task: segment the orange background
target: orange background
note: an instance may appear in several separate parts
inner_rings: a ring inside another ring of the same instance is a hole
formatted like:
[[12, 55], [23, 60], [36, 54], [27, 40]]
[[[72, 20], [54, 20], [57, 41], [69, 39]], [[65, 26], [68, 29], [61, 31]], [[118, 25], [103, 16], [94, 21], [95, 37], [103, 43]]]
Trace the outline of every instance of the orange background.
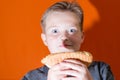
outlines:
[[[27, 72], [32, 69], [34, 69], [41, 66], [40, 60], [49, 53], [47, 49], [43, 44], [40, 37], [41, 30], [40, 27], [40, 18], [43, 13], [47, 8], [49, 6], [55, 2], [60, 0], [43, 0], [45, 1], [39, 0], [1, 0], [0, 3], [0, 80], [18, 80]], [[120, 26], [120, 14], [119, 5], [120, 1], [118, 0], [79, 0], [78, 2], [81, 4], [84, 10], [85, 14], [84, 31], [85, 29], [85, 41], [82, 46], [82, 50], [90, 51], [93, 55], [95, 60], [105, 61], [106, 63], [110, 64], [112, 70], [116, 78], [116, 80], [120, 80], [120, 74], [119, 70], [120, 66], [119, 62], [120, 50], [120, 46], [119, 48], [120, 42], [120, 32], [119, 34]]]

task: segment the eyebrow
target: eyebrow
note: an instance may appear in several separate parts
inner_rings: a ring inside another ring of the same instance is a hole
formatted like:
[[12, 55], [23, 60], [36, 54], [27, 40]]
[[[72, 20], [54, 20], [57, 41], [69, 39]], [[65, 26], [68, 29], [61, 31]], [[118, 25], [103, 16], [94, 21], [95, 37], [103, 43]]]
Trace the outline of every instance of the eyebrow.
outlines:
[[[50, 26], [49, 26], [46, 28], [47, 30], [51, 28], [60, 27], [60, 26], [54, 24]], [[78, 24], [72, 25], [74, 24], [69, 24], [66, 26], [70, 26], [73, 27], [78, 26]]]
[[60, 26], [53, 25], [51, 26], [49, 26], [46, 28], [47, 30], [51, 28], [59, 27]]

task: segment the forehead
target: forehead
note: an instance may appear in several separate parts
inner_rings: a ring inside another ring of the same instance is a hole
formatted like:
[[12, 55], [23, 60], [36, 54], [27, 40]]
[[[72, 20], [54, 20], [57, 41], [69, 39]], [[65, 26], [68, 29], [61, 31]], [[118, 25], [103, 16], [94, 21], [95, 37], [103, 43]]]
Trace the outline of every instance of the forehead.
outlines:
[[[46, 19], [46, 20], [49, 19], [54, 19], [56, 17], [58, 18], [59, 17], [60, 19], [61, 15], [63, 19], [63, 17], [67, 18], [67, 17], [75, 19], [79, 19], [77, 15], [74, 13], [70, 11], [51, 11], [47, 14]], [[53, 16], [54, 18], [52, 18]]]
[[49, 13], [46, 18], [46, 26], [53, 24], [57, 24], [58, 25], [64, 23], [65, 23], [68, 24], [66, 23], [71, 24], [79, 24], [79, 20], [78, 16], [74, 13], [69, 11], [62, 11], [64, 12], [60, 11], [53, 11]]

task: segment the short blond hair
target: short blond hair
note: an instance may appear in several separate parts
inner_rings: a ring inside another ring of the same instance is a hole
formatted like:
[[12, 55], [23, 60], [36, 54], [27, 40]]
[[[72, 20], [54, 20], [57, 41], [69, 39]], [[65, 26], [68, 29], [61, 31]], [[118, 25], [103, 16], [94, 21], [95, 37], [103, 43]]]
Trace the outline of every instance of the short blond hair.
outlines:
[[41, 19], [41, 25], [43, 30], [44, 30], [46, 18], [49, 14], [50, 13], [56, 11], [69, 11], [74, 13], [78, 16], [80, 20], [79, 21], [81, 32], [83, 29], [83, 11], [79, 4], [77, 2], [73, 1], [74, 2], [65, 1], [62, 1], [58, 2], [54, 4], [47, 9], [43, 15]]

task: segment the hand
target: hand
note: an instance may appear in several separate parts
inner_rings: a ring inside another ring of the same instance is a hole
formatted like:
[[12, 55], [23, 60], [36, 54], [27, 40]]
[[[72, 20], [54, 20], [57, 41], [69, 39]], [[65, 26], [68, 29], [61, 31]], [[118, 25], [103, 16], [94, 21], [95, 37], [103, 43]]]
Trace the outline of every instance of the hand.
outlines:
[[78, 60], [68, 59], [66, 60], [65, 60], [62, 62], [54, 66], [49, 70], [48, 75], [48, 80], [93, 80], [86, 66], [87, 65], [85, 65], [79, 61]]

